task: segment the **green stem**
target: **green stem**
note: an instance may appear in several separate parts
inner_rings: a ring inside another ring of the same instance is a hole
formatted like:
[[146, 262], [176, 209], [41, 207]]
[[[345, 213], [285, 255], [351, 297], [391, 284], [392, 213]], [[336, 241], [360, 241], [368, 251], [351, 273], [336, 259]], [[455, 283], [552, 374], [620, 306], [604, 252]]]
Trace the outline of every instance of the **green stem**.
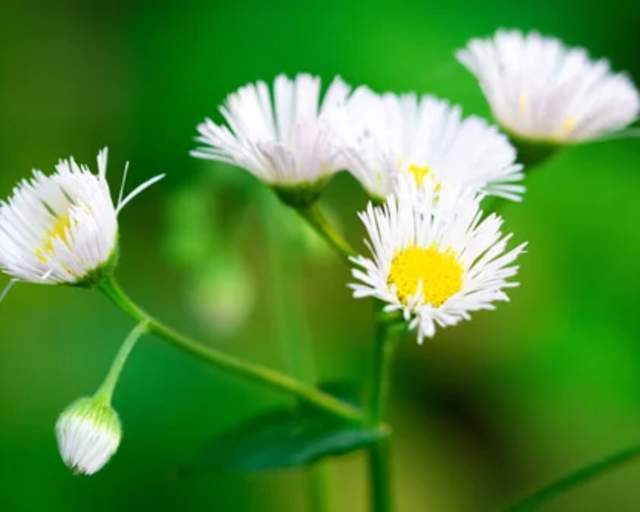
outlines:
[[313, 512], [325, 512], [329, 510], [329, 499], [327, 491], [328, 487], [327, 483], [328, 477], [327, 472], [328, 468], [327, 463], [319, 462], [314, 464], [307, 469], [308, 477], [307, 482], [310, 496], [311, 510]]
[[110, 404], [113, 393], [123, 368], [132, 350], [141, 336], [147, 331], [148, 323], [146, 320], [142, 320], [135, 326], [125, 339], [120, 348], [103, 382], [97, 391], [95, 396], [105, 401], [105, 403]]
[[[371, 423], [376, 426], [381, 426], [384, 421], [385, 407], [390, 388], [391, 370], [395, 340], [392, 335], [394, 324], [390, 323], [379, 316], [376, 323], [376, 331], [374, 347], [374, 354], [369, 411]], [[391, 486], [390, 461], [388, 440], [384, 439], [369, 448], [368, 457], [371, 491], [372, 511], [377, 512], [390, 512], [393, 508]]]
[[383, 439], [368, 449], [368, 460], [371, 490], [371, 495], [372, 511], [377, 512], [388, 512], [393, 510], [390, 476], [389, 444], [387, 439]]
[[294, 207], [295, 210], [329, 245], [347, 264], [351, 264], [349, 258], [355, 256], [356, 252], [351, 246], [334, 228], [326, 218], [316, 202], [303, 206]]
[[353, 422], [363, 423], [365, 419], [360, 410], [346, 403], [310, 386], [304, 384], [286, 375], [263, 366], [246, 362], [207, 346], [184, 335], [163, 324], [147, 313], [131, 300], [119, 286], [113, 277], [109, 277], [99, 283], [100, 290], [118, 307], [138, 321], [144, 321], [148, 323], [148, 330], [181, 349], [206, 361], [210, 364], [222, 370], [280, 392], [284, 392], [343, 419]]
[[370, 400], [370, 414], [371, 422], [376, 425], [382, 422], [384, 418], [386, 403], [390, 388], [390, 383], [392, 358], [395, 346], [394, 341], [391, 336], [393, 326], [378, 318], [376, 325], [376, 331], [374, 343], [374, 355], [372, 377], [372, 386]]
[[[315, 369], [313, 352], [306, 319], [303, 296], [300, 285], [303, 281], [299, 275], [299, 260], [294, 261], [285, 245], [287, 240], [283, 238], [281, 227], [283, 213], [290, 214], [281, 208], [279, 204], [270, 201], [271, 197], [266, 197], [264, 203], [264, 221], [267, 230], [271, 268], [271, 304], [274, 310], [276, 336], [285, 359], [287, 372], [294, 377], [311, 386], [315, 386], [317, 378]], [[326, 477], [326, 467], [321, 461], [305, 469], [310, 507], [313, 512], [325, 512], [328, 508]]]
[[313, 353], [305, 315], [303, 295], [300, 287], [304, 280], [299, 277], [299, 261], [291, 256], [291, 249], [287, 246], [288, 240], [282, 231], [283, 215], [291, 215], [269, 197], [265, 197], [264, 206], [264, 221], [267, 232], [271, 277], [270, 288], [271, 296], [270, 305], [273, 309], [275, 338], [284, 357], [286, 370], [291, 376], [311, 386], [315, 385], [316, 378]]
[[584, 467], [557, 481], [550, 484], [514, 505], [508, 508], [508, 512], [524, 512], [534, 510], [543, 504], [571, 489], [576, 487], [588, 481], [633, 460], [640, 456], [640, 445], [635, 445], [621, 450], [599, 461]]

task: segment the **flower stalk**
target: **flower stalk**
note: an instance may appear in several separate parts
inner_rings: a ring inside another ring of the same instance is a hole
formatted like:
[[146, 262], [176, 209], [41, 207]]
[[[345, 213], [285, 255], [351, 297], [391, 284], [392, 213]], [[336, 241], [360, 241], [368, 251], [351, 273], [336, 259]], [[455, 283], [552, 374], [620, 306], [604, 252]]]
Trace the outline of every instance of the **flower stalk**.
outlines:
[[350, 258], [356, 256], [356, 252], [351, 246], [337, 231], [328, 220], [316, 202], [302, 206], [294, 207], [295, 211], [319, 234], [345, 263], [350, 264]]
[[[317, 379], [312, 342], [309, 332], [304, 307], [303, 295], [299, 283], [301, 282], [298, 263], [291, 258], [284, 239], [280, 230], [282, 209], [276, 202], [265, 200], [263, 205], [264, 213], [264, 222], [267, 233], [271, 274], [271, 303], [273, 307], [275, 335], [285, 360], [287, 373], [311, 386], [317, 386]], [[328, 512], [327, 465], [320, 461], [305, 469], [310, 511], [315, 512]]]
[[98, 287], [113, 303], [133, 318], [140, 322], [146, 322], [148, 331], [156, 335], [183, 350], [207, 362], [213, 366], [229, 373], [272, 389], [295, 397], [309, 404], [326, 411], [349, 422], [363, 423], [367, 420], [360, 410], [336, 398], [277, 371], [255, 364], [246, 362], [200, 343], [176, 331], [160, 322], [141, 308], [127, 296], [112, 276], [103, 280]]
[[141, 320], [134, 328], [125, 339], [120, 348], [103, 382], [95, 394], [94, 398], [102, 401], [106, 404], [110, 405], [114, 390], [124, 366], [131, 352], [140, 338], [148, 329], [148, 320]]
[[[369, 402], [369, 419], [372, 425], [379, 427], [383, 425], [388, 395], [390, 391], [393, 356], [398, 337], [399, 328], [404, 329], [404, 324], [398, 321], [397, 317], [378, 314], [376, 321], [376, 326], [373, 364]], [[368, 460], [371, 490], [371, 503], [373, 512], [390, 512], [393, 508], [390, 467], [389, 442], [386, 438], [381, 440], [370, 448], [368, 452]]]

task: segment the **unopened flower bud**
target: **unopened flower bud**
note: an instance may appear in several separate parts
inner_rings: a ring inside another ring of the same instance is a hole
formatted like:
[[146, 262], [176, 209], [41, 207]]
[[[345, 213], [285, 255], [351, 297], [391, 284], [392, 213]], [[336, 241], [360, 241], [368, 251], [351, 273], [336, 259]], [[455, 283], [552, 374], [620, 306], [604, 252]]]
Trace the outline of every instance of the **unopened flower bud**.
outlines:
[[77, 474], [91, 475], [100, 470], [117, 450], [121, 437], [121, 424], [117, 413], [108, 403], [98, 398], [81, 398], [73, 403], [63, 411], [58, 420], [55, 429], [60, 453], [65, 464]]

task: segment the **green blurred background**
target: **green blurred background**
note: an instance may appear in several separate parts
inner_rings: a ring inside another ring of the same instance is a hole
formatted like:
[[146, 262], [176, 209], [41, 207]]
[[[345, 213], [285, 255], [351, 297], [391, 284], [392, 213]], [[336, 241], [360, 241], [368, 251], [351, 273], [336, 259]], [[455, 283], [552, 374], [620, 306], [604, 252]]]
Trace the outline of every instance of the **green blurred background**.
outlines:
[[[0, 8], [3, 38], [0, 50], [0, 192], [3, 197], [34, 167], [50, 171], [58, 158], [71, 154], [93, 165], [98, 148], [110, 146], [110, 181], [116, 188], [126, 159], [131, 161], [130, 184], [164, 171], [168, 177], [122, 212], [120, 280], [133, 296], [162, 318], [228, 352], [285, 370], [288, 361], [277, 342], [284, 327], [313, 343], [317, 372], [323, 379], [362, 382], [367, 374], [371, 347], [370, 304], [352, 300], [346, 286], [349, 271], [246, 173], [188, 157], [198, 121], [215, 113], [226, 93], [249, 81], [305, 71], [385, 90], [432, 92], [463, 104], [467, 113], [489, 114], [476, 82], [455, 61], [452, 53], [472, 36], [487, 35], [499, 27], [535, 28], [588, 48], [593, 55], [609, 57], [615, 69], [625, 69], [640, 83], [640, 6], [636, 0], [528, 2], [451, 0], [443, 2], [195, 2], [3, 2]], [[568, 149], [530, 176], [525, 203], [504, 208], [508, 229], [530, 243], [511, 302], [456, 328], [445, 330], [422, 348], [409, 339], [399, 350], [390, 415], [395, 426], [393, 473], [399, 511], [495, 511], [542, 484], [640, 438], [640, 328], [638, 324], [640, 237], [640, 142], [618, 141]], [[0, 511], [73, 510], [307, 510], [305, 476], [296, 470], [246, 476], [212, 474], [180, 479], [173, 471], [218, 432], [286, 400], [218, 373], [156, 339], [145, 338], [132, 355], [116, 394], [115, 403], [126, 433], [119, 452], [104, 470], [91, 478], [74, 477], [60, 461], [52, 431], [57, 415], [71, 400], [94, 391], [132, 322], [97, 294], [85, 290], [18, 285], [0, 308]], [[546, 508], [550, 511], [640, 510], [640, 464], [635, 464], [570, 493]], [[333, 510], [366, 511], [365, 459], [357, 454], [331, 460], [328, 469]], [[353, 214], [366, 200], [350, 176], [341, 175], [330, 185], [325, 202], [354, 243], [364, 236]], [[291, 280], [278, 279], [284, 268]]]

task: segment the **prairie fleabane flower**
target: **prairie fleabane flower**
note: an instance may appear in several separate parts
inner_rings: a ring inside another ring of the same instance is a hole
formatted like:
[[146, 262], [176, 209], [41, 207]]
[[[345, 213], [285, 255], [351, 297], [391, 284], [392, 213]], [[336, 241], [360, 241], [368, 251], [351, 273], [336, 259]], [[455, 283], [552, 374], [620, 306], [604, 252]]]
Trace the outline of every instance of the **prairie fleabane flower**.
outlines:
[[525, 188], [515, 182], [522, 179], [521, 166], [515, 163], [516, 153], [507, 138], [483, 120], [474, 116], [463, 118], [461, 108], [431, 96], [399, 95], [387, 93], [380, 96], [365, 87], [359, 87], [348, 100], [346, 111], [350, 122], [343, 124], [341, 134], [348, 147], [345, 151], [345, 165], [373, 197], [384, 198], [391, 192], [395, 174], [412, 174], [418, 185], [429, 175], [442, 185], [468, 186], [485, 193], [519, 201]]
[[8, 200], [0, 202], [0, 268], [15, 280], [46, 284], [90, 284], [113, 265], [117, 249], [117, 213], [136, 195], [162, 177], [157, 176], [139, 186], [124, 199], [120, 193], [118, 204], [114, 206], [106, 178], [107, 148], [97, 154], [98, 174], [94, 174], [84, 165], [78, 165], [73, 158], [62, 160], [57, 164], [55, 173], [47, 177], [40, 171], [34, 171], [31, 179], [26, 179], [19, 183]]
[[64, 410], [57, 421], [55, 431], [61, 456], [66, 465], [76, 473], [91, 475], [103, 467], [117, 450], [121, 439], [121, 424], [118, 416], [114, 409], [107, 403], [95, 398], [81, 398]]
[[226, 162], [247, 170], [266, 183], [280, 189], [294, 188], [305, 190], [312, 196], [326, 179], [339, 169], [337, 150], [331, 126], [333, 111], [343, 106], [350, 89], [339, 77], [335, 78], [320, 102], [320, 78], [306, 74], [298, 74], [293, 80], [283, 75], [276, 76], [272, 95], [266, 83], [260, 81], [243, 87], [228, 96], [220, 111], [228, 125], [219, 125], [208, 118], [198, 126], [199, 135], [196, 140], [204, 145], [191, 152], [192, 156]]
[[352, 275], [360, 282], [350, 285], [356, 298], [373, 297], [386, 303], [385, 311], [401, 310], [410, 327], [417, 329], [418, 340], [435, 335], [436, 326], [444, 327], [457, 324], [461, 319], [469, 319], [472, 311], [493, 309], [495, 301], [508, 300], [505, 289], [517, 285], [507, 280], [516, 274], [518, 268], [512, 263], [524, 249], [525, 243], [507, 252], [506, 247], [511, 235], [503, 236], [501, 232], [502, 219], [493, 213], [483, 219], [479, 205], [480, 197], [469, 189], [464, 190], [449, 186], [439, 190], [434, 179], [426, 179], [419, 188], [406, 177], [399, 180], [396, 192], [390, 195], [382, 206], [375, 207], [371, 204], [359, 215], [368, 232], [367, 245], [372, 253], [370, 258], [361, 256], [352, 259], [356, 266]]
[[515, 30], [499, 30], [493, 38], [471, 40], [466, 48], [457, 52], [457, 59], [476, 76], [497, 121], [516, 137], [549, 142], [556, 145], [592, 139], [625, 126], [637, 118], [640, 106], [640, 97], [631, 80], [624, 74], [611, 72], [608, 61], [602, 59], [593, 62], [583, 48], [569, 48], [556, 38], [544, 37], [536, 32], [525, 34]]

